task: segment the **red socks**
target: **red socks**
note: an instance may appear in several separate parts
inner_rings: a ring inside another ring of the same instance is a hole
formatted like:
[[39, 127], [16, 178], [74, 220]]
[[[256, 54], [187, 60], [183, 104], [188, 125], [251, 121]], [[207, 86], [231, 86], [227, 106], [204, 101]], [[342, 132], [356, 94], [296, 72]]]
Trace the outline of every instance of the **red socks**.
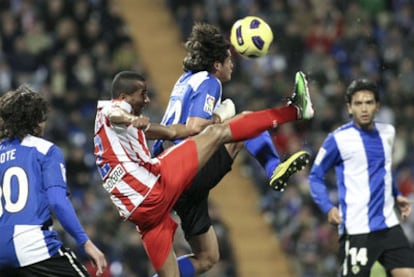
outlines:
[[242, 141], [251, 138], [255, 137], [264, 131], [274, 128], [284, 123], [294, 121], [298, 119], [298, 112], [295, 106], [290, 105], [285, 107], [279, 108], [273, 108], [250, 113], [248, 113], [229, 121], [229, 126], [232, 134], [233, 141]]

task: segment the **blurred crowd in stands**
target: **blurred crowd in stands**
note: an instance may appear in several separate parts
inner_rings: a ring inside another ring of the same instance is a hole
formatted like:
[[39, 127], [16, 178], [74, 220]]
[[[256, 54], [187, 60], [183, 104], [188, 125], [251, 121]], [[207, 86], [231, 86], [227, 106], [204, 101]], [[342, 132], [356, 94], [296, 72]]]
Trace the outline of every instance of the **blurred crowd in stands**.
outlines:
[[[308, 74], [317, 117], [310, 122], [301, 122], [279, 126], [272, 134], [282, 160], [299, 149], [305, 148], [314, 156], [327, 133], [348, 119], [345, 109], [344, 91], [350, 81], [359, 77], [367, 77], [379, 82], [382, 96], [382, 107], [379, 120], [395, 123], [397, 131], [394, 164], [397, 183], [403, 194], [414, 198], [414, 126], [410, 121], [414, 116], [414, 58], [412, 49], [414, 45], [414, 0], [279, 0], [165, 0], [181, 31], [183, 41], [188, 35], [194, 21], [202, 21], [217, 24], [227, 36], [233, 22], [246, 15], [256, 15], [265, 19], [273, 28], [275, 39], [268, 55], [260, 59], [246, 60], [234, 54], [235, 68], [232, 81], [224, 86], [224, 97], [231, 97], [235, 101], [238, 111], [262, 108], [269, 103], [282, 102], [291, 94], [295, 71], [302, 70]], [[93, 125], [97, 99], [109, 99], [111, 78], [120, 70], [136, 70], [146, 73], [141, 60], [115, 0], [1, 0], [0, 5], [0, 95], [25, 82], [45, 94], [51, 102], [51, 112], [48, 123], [47, 137], [65, 150], [68, 180], [72, 200], [89, 235], [106, 254], [111, 264], [105, 276], [120, 277], [151, 276], [151, 270], [139, 237], [132, 224], [122, 224], [100, 183], [93, 157]], [[243, 154], [243, 174], [252, 178], [261, 196], [258, 206], [264, 217], [273, 227], [291, 261], [298, 277], [334, 277], [338, 266], [336, 258], [337, 237], [335, 228], [329, 225], [309, 197], [306, 170], [293, 176], [287, 190], [281, 193], [270, 190], [266, 178], [258, 166], [248, 155]], [[237, 272], [226, 227], [219, 213], [212, 204], [212, 212], [221, 246], [222, 263], [204, 277], [237, 277]], [[147, 112], [154, 120], [159, 120], [164, 107], [158, 108], [156, 88], [150, 88], [152, 103]], [[404, 226], [410, 239], [414, 242], [414, 215]], [[176, 247], [186, 253], [188, 247], [178, 231]], [[335, 179], [333, 175], [326, 178], [335, 197]], [[68, 245], [75, 248], [75, 243], [62, 233]]]

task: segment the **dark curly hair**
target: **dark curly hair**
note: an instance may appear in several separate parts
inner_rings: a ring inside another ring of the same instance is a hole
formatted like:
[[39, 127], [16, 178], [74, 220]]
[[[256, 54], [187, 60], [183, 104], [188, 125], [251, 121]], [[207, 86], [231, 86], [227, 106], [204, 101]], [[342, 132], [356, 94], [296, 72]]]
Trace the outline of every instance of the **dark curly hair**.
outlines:
[[230, 43], [224, 38], [217, 26], [205, 23], [195, 23], [192, 29], [192, 31], [188, 39], [185, 43], [185, 47], [187, 51], [187, 54], [183, 61], [184, 71], [191, 71], [195, 72], [204, 71], [212, 71], [214, 67], [214, 63], [217, 62], [223, 63], [228, 56], [228, 51], [230, 48]]
[[40, 128], [39, 124], [47, 119], [48, 105], [45, 99], [39, 94], [26, 85], [22, 85], [13, 91], [9, 91], [0, 97], [0, 139], [7, 138], [12, 139], [17, 138], [21, 140], [28, 135], [39, 135]]

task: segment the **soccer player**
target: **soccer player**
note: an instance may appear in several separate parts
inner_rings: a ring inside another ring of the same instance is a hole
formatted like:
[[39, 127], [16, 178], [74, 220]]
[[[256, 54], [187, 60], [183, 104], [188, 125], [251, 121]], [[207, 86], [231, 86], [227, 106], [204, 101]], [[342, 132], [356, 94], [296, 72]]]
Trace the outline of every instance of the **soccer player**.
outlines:
[[172, 245], [174, 234], [177, 224], [170, 215], [174, 205], [184, 190], [190, 187], [193, 179], [197, 173], [223, 144], [245, 140], [289, 121], [289, 115], [298, 119], [311, 119], [314, 113], [306, 84], [302, 74], [297, 75], [295, 92], [287, 106], [243, 114], [227, 122], [208, 126], [199, 134], [191, 137], [152, 158], [145, 139], [162, 138], [169, 140], [189, 136], [188, 128], [181, 124], [166, 126], [150, 123], [149, 118], [142, 115], [143, 108], [150, 102], [147, 92], [147, 85], [144, 77], [135, 72], [123, 71], [115, 76], [112, 85], [112, 101], [99, 101], [95, 124], [95, 134], [94, 139], [96, 163], [103, 182], [103, 187], [109, 194], [112, 201], [118, 209], [120, 216], [136, 225], [150, 260], [159, 277], [183, 277], [192, 276], [196, 273], [192, 256], [183, 257], [177, 261]]
[[[318, 153], [311, 170], [309, 178], [311, 193], [314, 200], [327, 217], [330, 223], [338, 226], [340, 241], [339, 259], [341, 263], [341, 276], [364, 277], [370, 276], [371, 267], [377, 259], [385, 268], [389, 276], [404, 277], [414, 276], [414, 252], [401, 228], [398, 216], [394, 208], [396, 204], [403, 220], [411, 214], [411, 204], [407, 198], [401, 195], [392, 174], [392, 151], [396, 129], [391, 125], [374, 121], [374, 117], [380, 106], [379, 92], [376, 84], [366, 79], [359, 79], [351, 82], [346, 92], [347, 109], [352, 120], [328, 135]], [[324, 177], [331, 168], [335, 168], [339, 198], [339, 209], [330, 199]]]
[[[233, 102], [229, 99], [222, 101], [222, 84], [231, 80], [233, 65], [229, 50], [231, 46], [216, 26], [205, 23], [196, 23], [186, 43], [187, 54], [183, 62], [184, 72], [177, 81], [170, 96], [169, 103], [163, 117], [161, 125], [184, 124], [192, 135], [202, 131], [205, 127], [214, 123], [222, 122], [235, 114], [235, 108]], [[181, 220], [181, 225], [186, 238], [192, 249], [192, 254], [199, 272], [205, 271], [212, 267], [219, 259], [219, 248], [216, 235], [208, 211], [208, 194], [231, 169], [234, 159], [244, 145], [245, 149], [258, 160], [265, 170], [270, 181], [270, 186], [277, 190], [283, 190], [290, 176], [305, 166], [309, 161], [309, 154], [303, 150], [294, 154], [282, 164], [269, 133], [267, 130], [255, 137], [240, 143], [222, 145], [192, 182], [192, 186], [183, 193], [174, 208]], [[167, 146], [165, 140], [157, 140], [154, 145], [153, 153], [156, 155], [162, 152]], [[283, 115], [286, 121], [297, 121], [296, 113], [287, 113]], [[176, 139], [173, 144], [179, 143], [183, 139]]]
[[[210, 124], [220, 122], [234, 115], [234, 105], [230, 99], [222, 100], [222, 84], [231, 80], [233, 65], [229, 50], [231, 45], [224, 37], [216, 26], [205, 23], [196, 23], [193, 27], [191, 34], [185, 44], [187, 54], [183, 62], [184, 72], [177, 81], [171, 93], [169, 102], [163, 117], [161, 124], [168, 125], [180, 123], [185, 125], [193, 135], [198, 133]], [[267, 174], [270, 186], [277, 190], [282, 190], [290, 176], [303, 167], [296, 164], [305, 165], [309, 158], [309, 154], [304, 151], [299, 151], [282, 164], [269, 134], [266, 130], [254, 138], [249, 139], [244, 142], [246, 150], [261, 163]], [[163, 144], [165, 140], [157, 140], [154, 146], [154, 155], [161, 153], [164, 149]], [[225, 105], [220, 114], [216, 112], [220, 105]], [[296, 117], [290, 117], [289, 121], [295, 121]], [[177, 144], [181, 139], [173, 141]]]
[[102, 274], [107, 265], [104, 255], [88, 237], [82, 227], [68, 198], [64, 158], [60, 148], [51, 142], [42, 138], [47, 114], [47, 103], [40, 94], [23, 85], [14, 91], [6, 92], [0, 99], [0, 275], [9, 277], [18, 276], [90, 276], [85, 268], [70, 250], [63, 247], [61, 242], [57, 237], [57, 233], [53, 228], [51, 210], [63, 227], [87, 253], [97, 267], [97, 277]]

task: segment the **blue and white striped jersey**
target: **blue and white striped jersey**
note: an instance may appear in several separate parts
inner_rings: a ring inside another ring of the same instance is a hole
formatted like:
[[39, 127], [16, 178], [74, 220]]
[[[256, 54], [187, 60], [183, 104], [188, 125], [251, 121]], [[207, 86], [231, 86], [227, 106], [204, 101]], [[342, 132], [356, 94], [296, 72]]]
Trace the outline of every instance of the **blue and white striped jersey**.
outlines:
[[[186, 124], [189, 117], [198, 117], [207, 119], [211, 119], [213, 115], [213, 112], [221, 102], [222, 92], [222, 86], [220, 81], [210, 73], [206, 71], [202, 71], [194, 74], [191, 72], [185, 72], [177, 81], [170, 96], [168, 105], [163, 117], [161, 124], [165, 125], [180, 124]], [[163, 151], [162, 144], [163, 141], [159, 140], [154, 143], [153, 154], [156, 155]], [[176, 140], [174, 143], [180, 142], [182, 140]]]
[[351, 122], [342, 126], [328, 135], [318, 153], [311, 170], [309, 177], [311, 195], [316, 203], [325, 214], [334, 206], [329, 197], [324, 178], [326, 174], [331, 168], [335, 169], [339, 199], [339, 208], [342, 218], [342, 222], [339, 227], [339, 233], [362, 234], [384, 229], [400, 224], [394, 208], [395, 198], [399, 193], [392, 175], [392, 155], [395, 133], [394, 126], [376, 122], [374, 130], [364, 131]]
[[51, 213], [46, 190], [51, 187], [60, 186], [66, 190], [66, 178], [63, 154], [57, 146], [42, 138], [27, 135], [21, 142], [17, 140], [3, 140], [0, 144], [0, 267], [5, 266], [19, 267], [29, 265], [44, 260], [57, 253], [62, 244], [57, 238], [57, 232], [52, 229]]

